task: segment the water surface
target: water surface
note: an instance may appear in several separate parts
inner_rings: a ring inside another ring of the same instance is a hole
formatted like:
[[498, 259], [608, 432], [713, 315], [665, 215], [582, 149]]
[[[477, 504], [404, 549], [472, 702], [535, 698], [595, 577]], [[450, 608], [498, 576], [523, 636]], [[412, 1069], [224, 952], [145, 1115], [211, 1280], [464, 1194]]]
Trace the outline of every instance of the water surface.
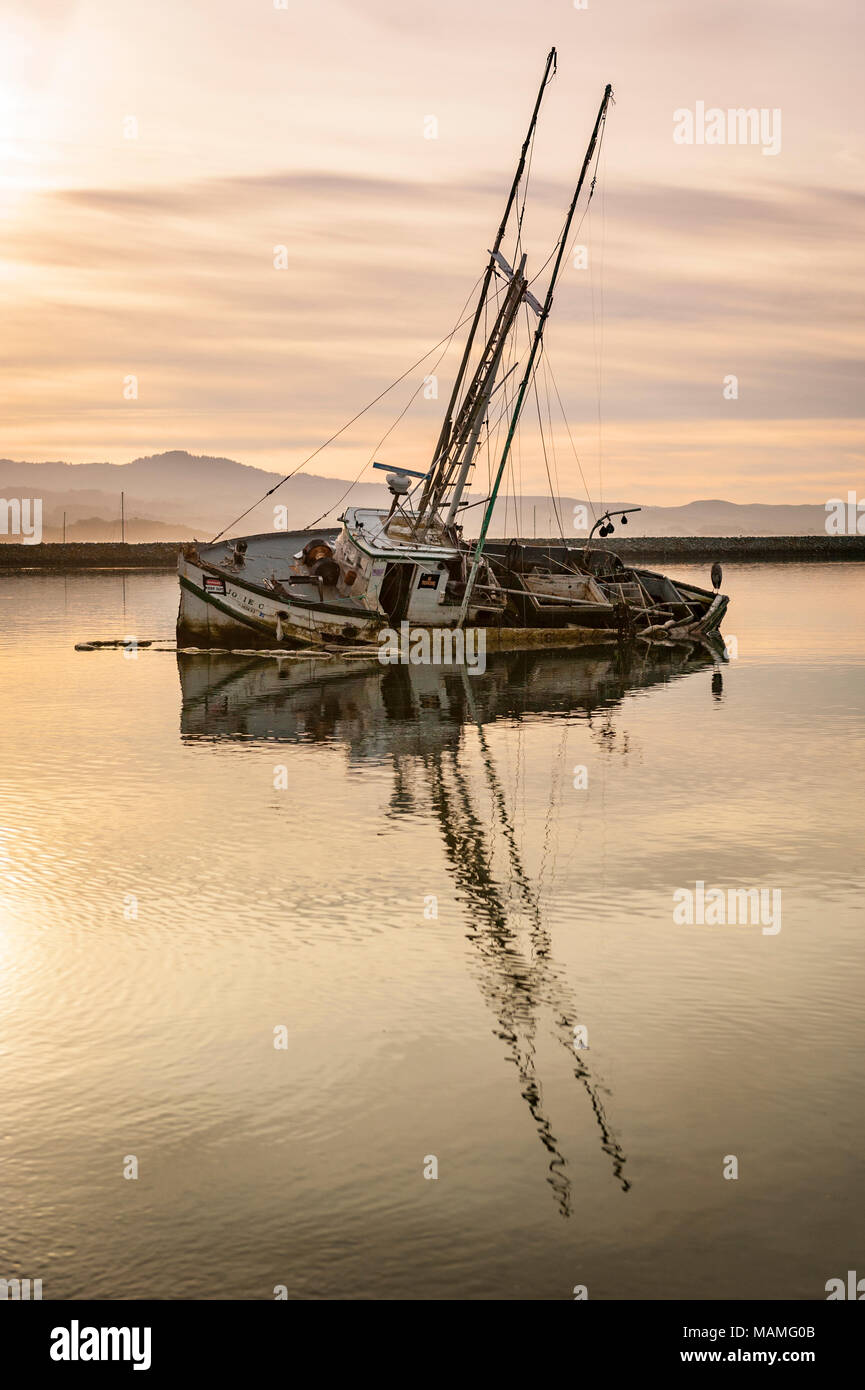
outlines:
[[[577, 661], [558, 653], [490, 658], [485, 676], [440, 670], [72, 649], [85, 638], [172, 636], [176, 580], [162, 573], [0, 578], [0, 680], [3, 710], [0, 773], [0, 1276], [42, 1278], [45, 1298], [270, 1298], [279, 1283], [297, 1298], [569, 1298], [578, 1283], [594, 1298], [813, 1298], [862, 1260], [862, 802], [865, 585], [862, 566], [727, 566], [731, 659], [621, 663], [609, 654]], [[782, 890], [783, 927], [676, 925], [672, 893], [696, 883]], [[722, 1177], [728, 1155], [738, 1157], [738, 1180]], [[588, 1048], [575, 1052], [573, 1028], [586, 1028]], [[138, 1159], [138, 1180], [123, 1179], [129, 1155]]]

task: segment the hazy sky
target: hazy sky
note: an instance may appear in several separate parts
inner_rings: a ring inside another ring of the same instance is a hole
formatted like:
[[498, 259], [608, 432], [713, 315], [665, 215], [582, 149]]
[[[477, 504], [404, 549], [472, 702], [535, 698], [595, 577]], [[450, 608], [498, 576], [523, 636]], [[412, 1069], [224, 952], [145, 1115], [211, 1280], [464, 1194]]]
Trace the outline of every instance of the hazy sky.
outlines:
[[[773, 502], [819, 501], [862, 484], [863, 246], [865, 242], [865, 132], [861, 70], [865, 24], [856, 1], [591, 0], [580, 10], [569, 0], [357, 1], [268, 0], [3, 0], [0, 23], [0, 272], [3, 312], [0, 456], [121, 461], [176, 447], [286, 471], [450, 330], [487, 257], [549, 45], [559, 48], [559, 73], [548, 92], [534, 154], [525, 227], [530, 272], [539, 269], [556, 237], [606, 81], [615, 87], [597, 193], [580, 238], [589, 246], [589, 269], [567, 268], [548, 332], [549, 357], [593, 493], [598, 492], [600, 446], [605, 495], [674, 504], [702, 496]], [[766, 156], [759, 145], [675, 144], [673, 111], [697, 106], [781, 109], [781, 152]], [[315, 473], [355, 475], [424, 374], [419, 371], [314, 464]], [[418, 468], [430, 461], [444, 400], [421, 400], [377, 456]], [[519, 450], [522, 490], [541, 490], [545, 479], [537, 435], [525, 429]], [[581, 492], [562, 426], [556, 429], [561, 490]], [[274, 246], [288, 246], [289, 269], [273, 269]], [[123, 400], [124, 377], [138, 377], [138, 400]], [[739, 399], [724, 400], [724, 377], [737, 376]], [[423, 137], [428, 116], [438, 120], [438, 139]], [[452, 355], [441, 365], [442, 397]]]

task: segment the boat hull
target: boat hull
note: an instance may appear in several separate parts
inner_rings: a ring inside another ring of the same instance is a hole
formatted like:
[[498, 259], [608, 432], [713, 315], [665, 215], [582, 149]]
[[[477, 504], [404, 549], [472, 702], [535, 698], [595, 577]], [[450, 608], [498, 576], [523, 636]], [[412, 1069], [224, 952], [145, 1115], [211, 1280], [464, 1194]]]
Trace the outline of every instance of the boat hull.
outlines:
[[[196, 551], [185, 550], [179, 558], [180, 601], [177, 624], [178, 646], [239, 651], [378, 645], [385, 639], [392, 644], [396, 628], [405, 627], [379, 612], [367, 612], [360, 606], [299, 599], [284, 589], [279, 594], [200, 557]], [[605, 645], [635, 636], [651, 642], [697, 641], [717, 633], [729, 601], [726, 596], [682, 585], [694, 605], [687, 617], [637, 631], [623, 626], [611, 607], [578, 604], [564, 612], [541, 611], [533, 601], [503, 624], [471, 624], [484, 628], [488, 650]], [[437, 626], [413, 621], [411, 627]]]
[[177, 632], [179, 645], [232, 649], [264, 649], [302, 647], [326, 644], [354, 644], [377, 641], [379, 632], [386, 624], [381, 615], [335, 609], [323, 605], [265, 592], [211, 566], [181, 554], [178, 566], [180, 593]]

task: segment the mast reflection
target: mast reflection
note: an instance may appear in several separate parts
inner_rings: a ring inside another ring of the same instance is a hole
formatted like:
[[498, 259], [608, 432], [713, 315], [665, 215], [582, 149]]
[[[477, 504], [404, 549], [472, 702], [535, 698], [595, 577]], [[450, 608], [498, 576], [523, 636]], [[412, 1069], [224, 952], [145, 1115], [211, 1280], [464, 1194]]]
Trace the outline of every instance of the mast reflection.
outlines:
[[[399, 819], [430, 807], [439, 828], [447, 864], [465, 920], [473, 970], [510, 1064], [516, 1069], [521, 1094], [548, 1159], [546, 1175], [561, 1214], [568, 1218], [573, 1207], [567, 1161], [545, 1107], [537, 1054], [541, 1028], [566, 1050], [574, 1077], [586, 1095], [604, 1153], [622, 1193], [630, 1190], [624, 1151], [607, 1116], [601, 1089], [581, 1051], [575, 1050], [575, 1032], [580, 1020], [576, 1003], [553, 954], [539, 889], [524, 867], [519, 839], [487, 737], [487, 727], [499, 720], [517, 721], [527, 714], [585, 718], [600, 739], [614, 737], [613, 719], [629, 692], [713, 667], [712, 655], [701, 649], [672, 650], [637, 660], [618, 650], [593, 657], [553, 651], [493, 654], [484, 675], [468, 675], [462, 667], [381, 666], [375, 658], [291, 658], [239, 660], [226, 654], [178, 655], [182, 694], [181, 737], [191, 742], [244, 738], [293, 742], [337, 742], [344, 747], [350, 763], [389, 762], [394, 776], [388, 815]], [[474, 782], [479, 766], [492, 812], [485, 819], [479, 813]]]

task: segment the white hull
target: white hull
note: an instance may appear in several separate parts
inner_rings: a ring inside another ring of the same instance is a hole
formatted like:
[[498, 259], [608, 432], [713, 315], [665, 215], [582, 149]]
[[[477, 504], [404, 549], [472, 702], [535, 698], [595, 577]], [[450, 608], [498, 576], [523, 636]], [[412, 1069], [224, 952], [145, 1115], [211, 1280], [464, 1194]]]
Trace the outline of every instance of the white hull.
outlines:
[[219, 575], [182, 555], [179, 560], [180, 604], [178, 619], [178, 637], [184, 644], [204, 647], [269, 648], [338, 643], [376, 642], [379, 631], [388, 624], [383, 615], [375, 614], [328, 612], [322, 605], [301, 603], [291, 598], [265, 595], [227, 573]]

